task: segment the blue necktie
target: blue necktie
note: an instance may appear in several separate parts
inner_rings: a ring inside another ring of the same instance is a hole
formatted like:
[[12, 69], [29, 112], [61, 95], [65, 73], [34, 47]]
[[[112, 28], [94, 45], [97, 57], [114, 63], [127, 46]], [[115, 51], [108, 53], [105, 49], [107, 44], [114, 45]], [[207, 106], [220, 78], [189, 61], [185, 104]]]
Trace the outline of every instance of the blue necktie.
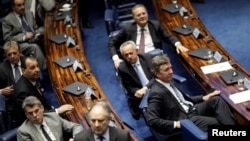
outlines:
[[143, 71], [143, 69], [142, 71], [139, 67], [139, 64], [135, 64], [133, 65], [138, 76], [142, 85], [143, 86], [144, 86], [148, 83], [148, 79], [146, 77]]
[[178, 91], [176, 87], [171, 83], [170, 84], [170, 85], [173, 89], [176, 95], [180, 100], [181, 102], [188, 106], [189, 106], [189, 108], [193, 106], [193, 103], [184, 99], [183, 95], [179, 92]]
[[20, 15], [20, 17], [23, 29], [26, 31], [24, 32], [32, 32], [31, 28], [30, 28], [24, 20], [24, 16]]
[[16, 64], [14, 67], [15, 76], [14, 79], [15, 77], [15, 81], [16, 83], [21, 76], [20, 69], [19, 71], [19, 66]]

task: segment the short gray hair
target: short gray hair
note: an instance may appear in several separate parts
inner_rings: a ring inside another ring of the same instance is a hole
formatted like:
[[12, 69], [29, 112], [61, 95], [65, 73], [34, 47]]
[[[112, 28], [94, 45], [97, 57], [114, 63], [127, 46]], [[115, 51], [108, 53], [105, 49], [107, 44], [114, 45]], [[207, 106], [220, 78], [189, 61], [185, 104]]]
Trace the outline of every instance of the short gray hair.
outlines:
[[102, 100], [97, 101], [90, 109], [89, 112], [91, 112], [94, 107], [99, 106], [103, 108], [106, 112], [106, 116], [109, 120], [111, 117], [111, 109], [109, 105], [104, 101]]
[[127, 40], [129, 41], [125, 41], [125, 42], [121, 44], [120, 49], [121, 54], [122, 53], [122, 49], [126, 46], [130, 44], [131, 45], [135, 48], [133, 49], [137, 49], [135, 42], [131, 40]]
[[25, 112], [25, 108], [27, 107], [31, 107], [35, 105], [43, 106], [42, 105], [41, 101], [36, 97], [34, 96], [29, 96], [25, 98], [22, 104], [22, 108]]
[[153, 74], [159, 73], [160, 72], [160, 68], [163, 64], [167, 64], [170, 63], [170, 58], [165, 55], [157, 55], [159, 56], [155, 56], [152, 60], [152, 65], [151, 70]]

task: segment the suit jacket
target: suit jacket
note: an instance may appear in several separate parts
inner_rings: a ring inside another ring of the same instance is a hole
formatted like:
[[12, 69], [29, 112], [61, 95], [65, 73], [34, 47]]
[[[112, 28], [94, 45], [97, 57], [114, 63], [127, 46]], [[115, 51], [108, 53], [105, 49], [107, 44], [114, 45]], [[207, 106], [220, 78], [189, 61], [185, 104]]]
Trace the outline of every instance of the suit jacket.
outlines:
[[[50, 112], [52, 113], [44, 113], [44, 119], [51, 130], [57, 141], [64, 141], [63, 136], [64, 133], [68, 133], [72, 135], [72, 137], [78, 133], [83, 131], [83, 127], [79, 124], [68, 121], [64, 119], [59, 116], [54, 112]], [[31, 123], [28, 119], [23, 122], [23, 124], [18, 128], [17, 133], [17, 140], [20, 141], [43, 141], [43, 137], [34, 125], [35, 124]]]
[[[119, 128], [111, 127], [109, 127], [109, 141], [131, 141], [131, 136], [130, 138], [129, 132], [126, 131]], [[91, 128], [84, 130], [82, 134], [81, 133], [82, 139], [83, 140], [73, 140], [76, 141], [95, 141], [94, 136], [92, 132]]]
[[[3, 36], [5, 41], [9, 41], [12, 40], [17, 42], [20, 43], [27, 42], [22, 40], [24, 35], [22, 26], [18, 19], [14, 13], [14, 11], [13, 11], [3, 18], [2, 24]], [[35, 20], [33, 15], [31, 11], [27, 9], [25, 9], [25, 11], [24, 16], [29, 26], [34, 34], [40, 33], [38, 34], [43, 34], [43, 27], [38, 27]]]
[[[56, 4], [55, 0], [38, 0], [38, 4], [40, 7], [37, 12], [38, 12], [37, 14], [42, 21], [44, 21], [45, 12], [47, 11], [51, 11], [55, 6]], [[32, 0], [25, 0], [25, 8], [30, 9], [31, 7]]]
[[[136, 72], [131, 64], [125, 61], [123, 61], [119, 66], [117, 71], [120, 78], [121, 82], [123, 86], [126, 90], [128, 95], [134, 97], [134, 94], [137, 90], [142, 88], [143, 87], [138, 76]], [[152, 74], [150, 69], [151, 67], [151, 60], [153, 57], [153, 55], [149, 54], [138, 54], [138, 57], [143, 70], [146, 76], [149, 81], [153, 78], [153, 74]], [[147, 85], [148, 89], [149, 88], [151, 87], [151, 83], [149, 82]]]
[[[160, 133], [165, 134], [172, 131], [174, 126], [174, 121], [180, 120], [188, 118], [188, 115], [176, 99], [166, 87], [157, 81], [155, 79], [154, 82], [151, 88], [150, 93], [148, 99], [148, 106], [145, 115], [148, 125]], [[182, 93], [185, 99], [194, 103], [194, 104], [202, 102], [202, 96], [203, 95], [199, 96], [190, 97], [185, 94], [177, 87]]]
[[12, 68], [11, 64], [7, 61], [3, 61], [0, 65], [0, 89], [1, 89], [14, 84], [15, 82], [15, 81]]
[[[137, 32], [137, 25], [134, 21], [133, 23], [126, 25], [122, 28], [121, 29], [118, 34], [111, 39], [108, 44], [109, 50], [112, 56], [116, 54], [120, 55], [119, 52], [119, 48], [122, 43], [128, 40], [132, 40], [132, 41], [136, 42]], [[162, 48], [162, 40], [172, 45], [173, 45], [178, 41], [179, 41], [176, 37], [169, 34], [163, 27], [160, 23], [159, 21], [149, 20], [148, 23], [148, 27], [153, 43], [155, 48], [163, 49]]]
[[46, 98], [42, 93], [42, 96], [33, 84], [32, 84], [30, 80], [29, 80], [23, 76], [22, 75], [14, 86], [13, 97], [13, 99], [12, 97], [15, 112], [16, 116], [16, 121], [17, 125], [20, 125], [26, 118], [26, 117], [22, 108], [22, 103], [26, 97], [30, 96], [34, 96], [38, 98], [40, 100], [46, 111], [55, 111], [53, 107], [49, 101]]

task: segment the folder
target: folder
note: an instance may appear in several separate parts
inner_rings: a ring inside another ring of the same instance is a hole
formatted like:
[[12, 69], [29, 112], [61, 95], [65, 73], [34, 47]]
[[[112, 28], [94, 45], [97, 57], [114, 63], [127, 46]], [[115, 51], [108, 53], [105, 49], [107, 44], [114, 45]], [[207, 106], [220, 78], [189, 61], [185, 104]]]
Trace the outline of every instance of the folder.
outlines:
[[177, 13], [180, 9], [182, 6], [181, 4], [170, 4], [165, 6], [164, 7], [163, 5], [162, 10], [166, 11], [170, 13]]
[[49, 40], [50, 40], [58, 44], [61, 44], [67, 41], [68, 37], [69, 36], [64, 33], [62, 33], [57, 35], [56, 35], [49, 38]]
[[187, 24], [183, 24], [183, 25], [173, 28], [172, 31], [185, 35], [188, 35], [192, 33], [195, 27], [191, 25]]
[[241, 71], [237, 70], [227, 70], [229, 71], [222, 72], [220, 75], [220, 76], [224, 81], [226, 84], [232, 84], [237, 82], [239, 80], [237, 79], [243, 78], [245, 77], [243, 73]]
[[65, 56], [54, 61], [55, 63], [64, 68], [71, 66], [72, 66], [76, 59], [72, 56], [68, 55], [70, 56]]
[[85, 93], [86, 90], [88, 86], [87, 84], [79, 82], [74, 82], [76, 83], [73, 83], [63, 88], [64, 91], [74, 95], [78, 96], [84, 93]]
[[189, 52], [188, 54], [191, 56], [206, 60], [207, 58], [208, 60], [208, 51], [210, 51], [214, 52], [210, 49], [205, 47], [201, 47], [197, 49]]

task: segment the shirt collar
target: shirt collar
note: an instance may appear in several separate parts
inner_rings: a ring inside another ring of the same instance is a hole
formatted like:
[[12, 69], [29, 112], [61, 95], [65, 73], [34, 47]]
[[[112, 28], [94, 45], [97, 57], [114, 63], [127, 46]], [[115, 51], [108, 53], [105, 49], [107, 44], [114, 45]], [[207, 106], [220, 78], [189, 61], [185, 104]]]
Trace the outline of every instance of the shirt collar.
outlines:
[[[137, 32], [141, 32], [141, 28], [137, 23]], [[144, 31], [148, 31], [148, 24], [147, 24], [143, 27], [144, 29]]]
[[[106, 131], [102, 136], [103, 136], [105, 140], [109, 140], [109, 126]], [[99, 140], [98, 136], [99, 138], [99, 136], [95, 134], [94, 135], [95, 140]]]

